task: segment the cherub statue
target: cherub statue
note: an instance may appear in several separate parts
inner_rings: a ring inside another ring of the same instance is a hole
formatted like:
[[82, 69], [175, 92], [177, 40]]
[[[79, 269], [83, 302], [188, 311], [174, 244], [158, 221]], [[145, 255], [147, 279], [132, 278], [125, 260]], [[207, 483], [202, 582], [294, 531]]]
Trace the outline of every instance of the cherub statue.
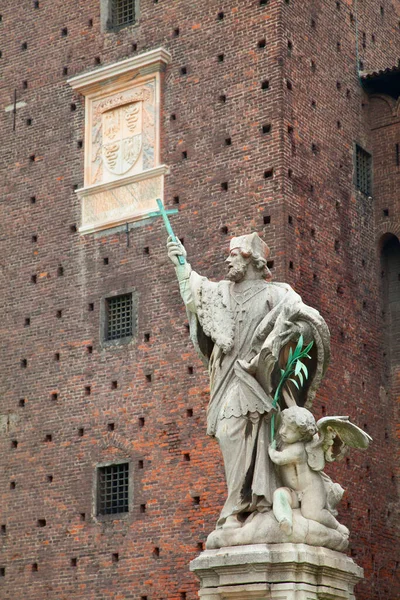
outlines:
[[278, 466], [279, 476], [285, 487], [278, 487], [273, 494], [273, 513], [285, 535], [291, 535], [293, 524], [292, 509], [299, 508], [303, 517], [315, 521], [348, 537], [349, 533], [348, 529], [337, 521], [335, 508], [344, 492], [340, 485], [334, 482], [322, 471], [326, 461], [332, 462], [342, 457], [348, 447], [364, 449], [368, 447], [371, 437], [349, 421], [348, 417], [325, 417], [316, 422], [311, 412], [299, 406], [293, 406], [282, 411], [280, 426], [278, 432], [278, 448], [275, 440], [270, 446], [268, 450], [271, 461]]

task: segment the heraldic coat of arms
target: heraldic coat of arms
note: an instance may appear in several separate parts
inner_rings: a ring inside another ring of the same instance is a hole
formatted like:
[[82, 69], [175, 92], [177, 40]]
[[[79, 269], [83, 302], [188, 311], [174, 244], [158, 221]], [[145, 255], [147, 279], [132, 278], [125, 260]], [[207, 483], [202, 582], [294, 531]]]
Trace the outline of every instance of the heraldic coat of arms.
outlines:
[[138, 160], [142, 147], [142, 102], [138, 101], [120, 106], [107, 111], [102, 114], [102, 131], [103, 135], [102, 152], [103, 163], [107, 170], [115, 175], [122, 175], [128, 172]]

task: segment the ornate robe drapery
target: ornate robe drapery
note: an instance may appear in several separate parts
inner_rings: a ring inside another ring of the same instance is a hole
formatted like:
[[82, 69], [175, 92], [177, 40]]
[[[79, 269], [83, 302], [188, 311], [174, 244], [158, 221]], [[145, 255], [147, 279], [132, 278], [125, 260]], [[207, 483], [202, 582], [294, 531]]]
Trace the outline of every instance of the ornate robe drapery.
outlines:
[[[248, 281], [244, 287], [225, 280], [216, 284], [197, 274], [186, 263], [184, 276], [179, 275], [181, 294], [187, 308], [192, 341], [209, 370], [211, 396], [207, 414], [207, 433], [218, 439], [224, 459], [228, 494], [218, 525], [222, 526], [229, 515], [269, 510], [272, 504], [272, 495], [278, 484], [273, 466], [268, 457], [269, 427], [273, 396], [280, 374], [280, 361], [286, 364], [285, 351], [278, 335], [287, 329], [286, 321], [293, 321], [305, 336], [314, 340], [313, 358], [306, 386], [295, 400], [301, 405], [310, 405], [329, 361], [329, 331], [319, 312], [305, 305], [289, 285], [281, 283], [269, 283], [261, 279]], [[250, 368], [250, 362], [256, 358], [256, 362]]]

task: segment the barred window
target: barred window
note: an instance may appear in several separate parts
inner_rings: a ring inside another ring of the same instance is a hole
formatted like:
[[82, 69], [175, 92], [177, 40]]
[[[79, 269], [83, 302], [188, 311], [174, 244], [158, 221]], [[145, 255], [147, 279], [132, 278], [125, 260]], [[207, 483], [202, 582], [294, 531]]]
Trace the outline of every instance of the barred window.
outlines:
[[98, 467], [97, 472], [97, 515], [103, 515], [129, 512], [129, 463], [121, 463], [119, 464], [113, 464], [108, 466]]
[[360, 146], [356, 144], [355, 151], [355, 184], [358, 190], [367, 195], [370, 196], [372, 195], [372, 156]]
[[135, 23], [135, 0], [111, 0], [111, 16], [112, 28], [117, 29]]
[[119, 340], [129, 338], [133, 335], [133, 304], [132, 293], [112, 297], [105, 299], [105, 341]]

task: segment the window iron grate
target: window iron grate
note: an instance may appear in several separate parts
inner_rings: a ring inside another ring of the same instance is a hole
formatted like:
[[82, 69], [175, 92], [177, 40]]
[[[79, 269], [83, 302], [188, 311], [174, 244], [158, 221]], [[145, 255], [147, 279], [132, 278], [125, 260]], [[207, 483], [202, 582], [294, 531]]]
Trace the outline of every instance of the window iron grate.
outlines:
[[373, 195], [372, 194], [372, 156], [360, 146], [356, 144], [356, 165], [355, 163], [356, 186], [361, 192], [369, 196]]
[[135, 0], [112, 0], [111, 14], [112, 18], [112, 22], [113, 28], [117, 28], [125, 26], [131, 24], [135, 22]]
[[129, 463], [121, 463], [98, 468], [98, 502], [97, 513], [101, 515], [123, 513], [129, 511]]
[[106, 333], [105, 337], [106, 341], [109, 341], [131, 337], [133, 329], [133, 305], [132, 294], [126, 294], [106, 299]]

